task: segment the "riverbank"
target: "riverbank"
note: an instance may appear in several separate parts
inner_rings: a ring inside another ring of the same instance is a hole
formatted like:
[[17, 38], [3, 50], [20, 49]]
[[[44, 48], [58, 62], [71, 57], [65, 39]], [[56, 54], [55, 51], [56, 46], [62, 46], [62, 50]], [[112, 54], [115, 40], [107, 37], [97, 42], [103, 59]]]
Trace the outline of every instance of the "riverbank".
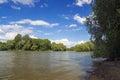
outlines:
[[94, 70], [89, 79], [90, 80], [120, 80], [120, 61], [105, 61], [97, 63], [96, 69]]

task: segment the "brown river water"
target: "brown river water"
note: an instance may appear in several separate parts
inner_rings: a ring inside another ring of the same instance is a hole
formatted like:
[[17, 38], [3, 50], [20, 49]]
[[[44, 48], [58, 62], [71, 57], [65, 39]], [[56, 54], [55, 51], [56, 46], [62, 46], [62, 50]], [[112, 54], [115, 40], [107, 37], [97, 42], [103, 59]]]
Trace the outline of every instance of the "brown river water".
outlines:
[[92, 68], [93, 62], [93, 61], [91, 57], [91, 53], [89, 52], [36, 52], [28, 51], [24, 52], [18, 51], [20, 52], [12, 51], [0, 51], [0, 80], [86, 80], [89, 75], [89, 72], [92, 71], [93, 67]]

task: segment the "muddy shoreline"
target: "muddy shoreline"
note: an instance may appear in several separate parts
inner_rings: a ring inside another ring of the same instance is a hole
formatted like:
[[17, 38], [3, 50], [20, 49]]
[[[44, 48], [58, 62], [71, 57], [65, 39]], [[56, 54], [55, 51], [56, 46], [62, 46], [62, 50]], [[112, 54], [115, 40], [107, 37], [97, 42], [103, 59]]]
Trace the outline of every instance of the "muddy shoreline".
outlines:
[[96, 66], [94, 70], [90, 75], [88, 80], [120, 80], [120, 61], [104, 61], [100, 62], [99, 61], [96, 65], [95, 63]]

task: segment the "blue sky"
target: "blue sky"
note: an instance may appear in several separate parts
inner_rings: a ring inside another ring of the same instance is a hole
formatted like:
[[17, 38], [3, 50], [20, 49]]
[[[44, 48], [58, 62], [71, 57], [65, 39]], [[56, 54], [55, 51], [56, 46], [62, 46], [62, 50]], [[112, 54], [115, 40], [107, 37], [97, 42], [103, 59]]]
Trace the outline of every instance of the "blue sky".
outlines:
[[28, 34], [33, 38], [40, 38], [44, 39], [46, 38], [52, 41], [57, 43], [61, 42], [70, 47], [76, 44], [90, 40], [89, 39], [89, 35], [84, 24], [85, 18], [91, 14], [92, 12], [92, 11], [89, 4], [91, 3], [91, 0], [0, 0], [0, 39], [1, 41], [5, 41], [10, 39], [14, 39], [15, 35], [19, 33], [23, 35]]

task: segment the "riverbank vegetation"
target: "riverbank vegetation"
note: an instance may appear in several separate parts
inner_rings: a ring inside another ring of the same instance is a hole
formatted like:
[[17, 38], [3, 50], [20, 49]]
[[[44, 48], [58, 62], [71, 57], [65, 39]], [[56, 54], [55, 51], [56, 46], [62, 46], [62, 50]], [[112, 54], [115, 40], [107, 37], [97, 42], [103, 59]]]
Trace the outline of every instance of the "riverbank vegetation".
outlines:
[[120, 80], [120, 75], [119, 77], [120, 71], [120, 40], [120, 36], [119, 38], [120, 32], [120, 0], [92, 0], [92, 2], [91, 6], [93, 10], [93, 12], [87, 19], [86, 23], [88, 31], [91, 35], [91, 40], [94, 40], [94, 45], [93, 56], [96, 57], [101, 57], [106, 58], [106, 61], [102, 61], [98, 66], [95, 66], [96, 68], [92, 73], [89, 80]]
[[29, 35], [26, 35], [22, 36], [21, 34], [17, 34], [15, 38], [13, 39], [15, 40], [7, 40], [7, 42], [5, 43], [0, 42], [0, 50], [18, 50], [33, 51], [44, 51], [48, 50], [59, 51], [65, 51], [66, 49], [66, 45], [65, 47], [62, 43], [58, 44], [54, 43], [51, 44], [50, 40], [46, 39], [34, 39], [29, 37]]
[[70, 48], [72, 50], [78, 52], [84, 52], [89, 51], [93, 51], [94, 46], [93, 43], [94, 42], [89, 41], [87, 42], [75, 45], [74, 47]]
[[120, 36], [119, 38], [120, 32], [120, 15], [119, 11], [120, 7], [120, 0], [91, 0], [93, 1], [91, 5], [93, 10], [93, 12], [87, 19], [86, 24], [88, 27], [87, 26], [88, 31], [91, 35], [91, 40], [94, 40], [94, 46], [95, 44], [94, 51], [94, 56], [97, 57], [103, 57], [107, 58], [111, 60], [120, 59]]
[[15, 40], [7, 40], [7, 42], [3, 43], [4, 42], [0, 42], [0, 49], [1, 51], [10, 50], [16, 50], [31, 51], [46, 51], [50, 50], [55, 51], [75, 51], [79, 52], [88, 51], [92, 51], [93, 47], [93, 46], [92, 42], [88, 42], [76, 45], [75, 46], [71, 48], [67, 48], [64, 44], [60, 43], [58, 43], [58, 44], [54, 42], [52, 44], [50, 40], [46, 39], [34, 39], [29, 37], [29, 35], [26, 35], [22, 36], [21, 34], [17, 34], [15, 38], [13, 39]]

